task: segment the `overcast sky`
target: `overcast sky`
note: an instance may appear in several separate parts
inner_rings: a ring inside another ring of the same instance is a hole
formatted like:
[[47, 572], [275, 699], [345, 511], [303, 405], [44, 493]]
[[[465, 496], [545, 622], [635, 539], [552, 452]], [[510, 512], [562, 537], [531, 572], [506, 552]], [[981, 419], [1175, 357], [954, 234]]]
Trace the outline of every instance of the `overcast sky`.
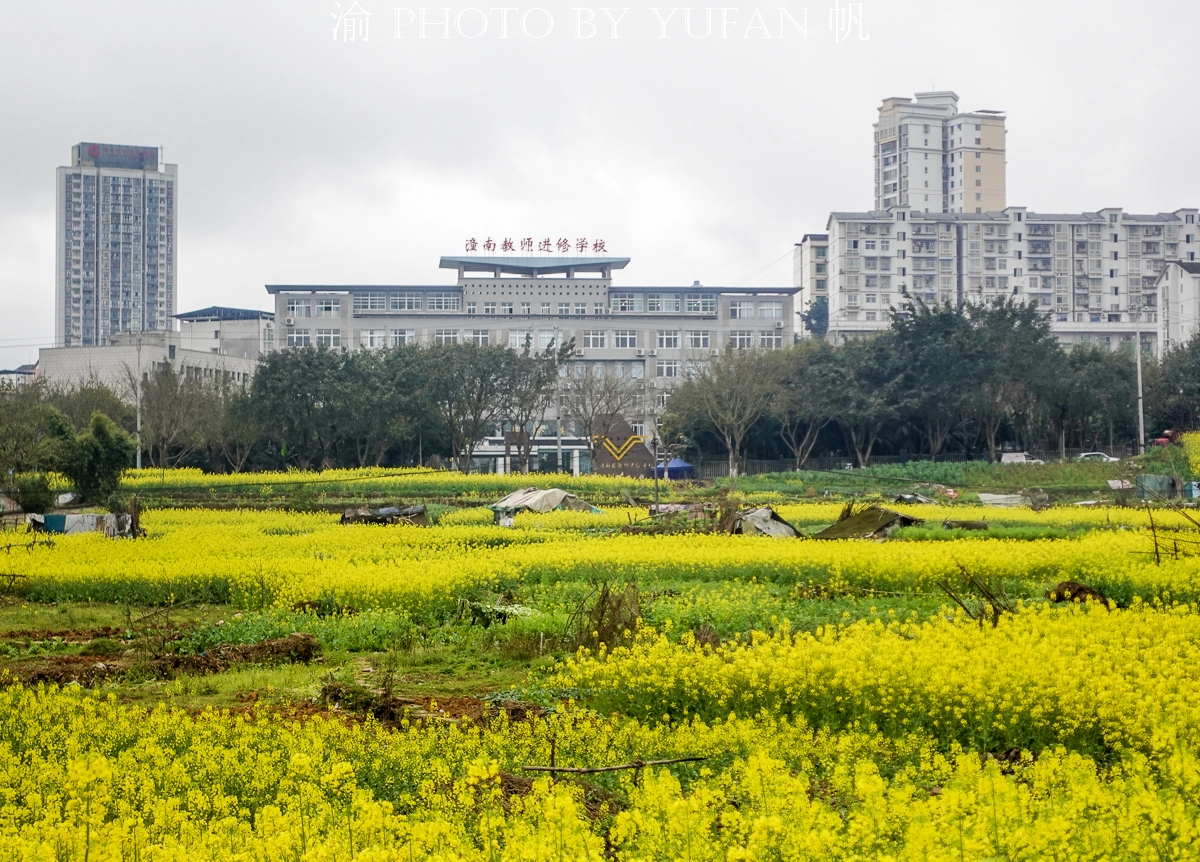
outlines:
[[544, 0], [502, 9], [485, 3], [427, 7], [422, 39], [420, 9], [397, 0], [358, 0], [370, 17], [366, 40], [354, 17], [335, 22], [354, 0], [36, 3], [4, 1], [0, 19], [0, 368], [32, 361], [53, 338], [55, 173], [78, 141], [160, 146], [179, 168], [178, 311], [216, 304], [269, 309], [264, 283], [453, 283], [453, 272], [437, 268], [439, 255], [459, 253], [466, 237], [602, 237], [610, 252], [633, 258], [617, 279], [622, 284], [790, 285], [792, 245], [806, 232], [823, 230], [829, 210], [871, 206], [871, 125], [882, 97], [935, 88], [955, 90], [964, 110], [999, 109], [1008, 112], [1008, 203], [1056, 213], [1119, 206], [1144, 213], [1200, 204], [1192, 56], [1200, 9], [1196, 2], [842, 2], [851, 26], [830, 32], [830, 2], [751, 4], [692, 8], [690, 37], [683, 7], [604, 7]]

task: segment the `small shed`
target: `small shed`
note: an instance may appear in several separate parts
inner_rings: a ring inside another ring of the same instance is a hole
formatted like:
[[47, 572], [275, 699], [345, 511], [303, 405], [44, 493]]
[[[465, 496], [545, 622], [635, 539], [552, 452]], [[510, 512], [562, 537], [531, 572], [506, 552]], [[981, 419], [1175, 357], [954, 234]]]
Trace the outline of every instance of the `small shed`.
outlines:
[[814, 539], [842, 539], [861, 538], [884, 539], [896, 530], [904, 527], [924, 524], [924, 520], [885, 508], [872, 505], [857, 511], [848, 506], [838, 522], [814, 535]]
[[690, 480], [695, 478], [695, 469], [693, 465], [679, 458], [669, 460], [665, 465], [660, 462], [654, 470], [658, 478], [666, 478], [672, 480]]
[[599, 514], [602, 510], [582, 500], [574, 494], [560, 489], [539, 489], [532, 487], [513, 492], [490, 506], [494, 513], [494, 522], [506, 526], [511, 525], [513, 516], [519, 511], [548, 512], [556, 510], [568, 510], [588, 512]]
[[730, 525], [730, 532], [735, 534], [754, 535], [763, 535], [779, 538], [796, 538], [800, 535], [794, 528], [769, 506], [764, 506], [740, 511], [735, 514]]
[[139, 533], [131, 515], [127, 514], [28, 514], [25, 519], [31, 531], [69, 535], [97, 532], [110, 538], [123, 537], [134, 537]]
[[363, 507], [346, 509], [340, 520], [341, 524], [406, 524], [418, 526], [428, 526], [428, 517], [425, 505], [414, 505], [402, 507], [391, 506], [374, 509]]

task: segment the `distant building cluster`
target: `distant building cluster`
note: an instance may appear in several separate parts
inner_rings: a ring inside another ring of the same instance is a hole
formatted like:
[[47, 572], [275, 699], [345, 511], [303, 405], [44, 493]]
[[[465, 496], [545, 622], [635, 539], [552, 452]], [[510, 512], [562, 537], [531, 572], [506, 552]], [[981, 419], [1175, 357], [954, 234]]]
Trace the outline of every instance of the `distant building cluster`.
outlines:
[[72, 148], [70, 164], [57, 169], [55, 347], [42, 350], [38, 364], [0, 372], [0, 383], [21, 386], [38, 377], [70, 383], [96, 378], [120, 390], [137, 370], [171, 362], [184, 375], [247, 381], [263, 352], [307, 346], [363, 351], [407, 344], [469, 343], [540, 349], [574, 339], [574, 353], [560, 386], [569, 387], [575, 376], [604, 371], [627, 376], [647, 393], [635, 430], [660, 412], [672, 389], [692, 365], [724, 349], [776, 349], [813, 334], [796, 325], [800, 314], [825, 307], [826, 338], [835, 343], [880, 332], [909, 304], [958, 305], [1006, 298], [1038, 306], [1062, 342], [1115, 348], [1136, 343], [1155, 354], [1191, 339], [1200, 323], [1199, 208], [1138, 215], [1113, 207], [1079, 213], [1040, 213], [1006, 203], [1006, 114], [997, 110], [961, 111], [954, 91], [933, 91], [882, 100], [873, 132], [873, 208], [830, 213], [823, 232], [805, 234], [795, 247], [793, 285], [764, 288], [716, 287], [698, 283], [658, 287], [617, 285], [612, 278], [630, 259], [611, 256], [603, 240], [533, 240], [468, 240], [467, 253], [440, 260], [458, 275], [453, 285], [267, 285], [275, 311], [214, 307], [178, 314], [178, 169], [164, 161], [161, 148], [82, 142]]
[[823, 299], [828, 313], [827, 339], [836, 343], [888, 329], [892, 316], [909, 303], [932, 305], [984, 303], [1003, 297], [1035, 305], [1047, 315], [1053, 331], [1063, 343], [1100, 345], [1113, 349], [1138, 342], [1144, 352], [1159, 354], [1164, 347], [1190, 339], [1200, 319], [1188, 298], [1190, 268], [1200, 247], [1196, 207], [1152, 214], [1130, 214], [1117, 207], [1082, 213], [1039, 213], [1005, 203], [1005, 115], [998, 111], [959, 112], [956, 93], [939, 91], [883, 100], [875, 128], [875, 208], [869, 211], [831, 212], [824, 233], [805, 234], [794, 250], [794, 284], [798, 289], [797, 308], [804, 312]]

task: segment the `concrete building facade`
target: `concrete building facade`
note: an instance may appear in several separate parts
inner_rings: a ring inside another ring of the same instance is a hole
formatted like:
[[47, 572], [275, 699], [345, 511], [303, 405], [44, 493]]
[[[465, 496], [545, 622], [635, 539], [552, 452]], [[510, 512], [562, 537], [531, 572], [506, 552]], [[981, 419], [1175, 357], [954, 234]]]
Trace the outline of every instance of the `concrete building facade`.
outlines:
[[830, 326], [828, 338], [835, 343], [885, 330], [894, 312], [911, 300], [932, 304], [985, 302], [1001, 296], [1037, 304], [1050, 318], [1053, 331], [1065, 344], [1090, 343], [1113, 347], [1133, 341], [1140, 322], [1143, 349], [1152, 349], [1157, 340], [1158, 277], [1170, 261], [1193, 260], [1199, 250], [1196, 208], [1153, 214], [1130, 214], [1117, 207], [1076, 214], [1044, 214], [1017, 207], [986, 213], [927, 213], [899, 206], [877, 211], [832, 213], [828, 221]]
[[1183, 345], [1195, 337], [1200, 328], [1200, 261], [1192, 259], [1170, 262], [1160, 272], [1155, 286], [1158, 300], [1157, 321], [1157, 337], [1160, 353]]
[[163, 330], [115, 334], [102, 346], [41, 349], [36, 376], [49, 382], [70, 385], [98, 382], [107, 386], [123, 398], [133, 398], [132, 380], [164, 363], [173, 365], [177, 374], [207, 381], [223, 380], [238, 385], [250, 384], [259, 356], [274, 349], [272, 312], [220, 307], [212, 307], [178, 315], [181, 322], [180, 331]]
[[88, 143], [73, 146], [70, 166], [57, 168], [55, 315], [55, 347], [98, 346], [108, 344], [113, 336], [126, 332], [169, 330], [176, 310], [178, 181], [176, 164], [162, 164], [160, 148]]
[[[693, 284], [676, 288], [614, 285], [611, 274], [630, 263], [627, 257], [442, 257], [440, 267], [456, 271], [455, 284], [427, 285], [266, 285], [276, 302], [277, 349], [313, 346], [359, 350], [411, 344], [474, 343], [522, 348], [527, 340], [535, 351], [574, 338], [574, 354], [558, 385], [565, 389], [589, 373], [605, 372], [629, 377], [644, 394], [636, 416], [626, 417], [637, 434], [643, 434], [662, 413], [671, 392], [695, 363], [706, 362], [725, 349], [773, 349], [791, 345], [795, 341], [794, 287], [734, 288]], [[565, 443], [577, 466], [582, 442], [571, 437]], [[485, 457], [504, 441], [488, 439], [479, 452]]]
[[[795, 302], [797, 315], [810, 309], [814, 301], [819, 298], [828, 298], [828, 234], [805, 234], [800, 242], [795, 245], [793, 255], [793, 284], [797, 291]], [[803, 338], [811, 336], [805, 329], [802, 321], [796, 320], [797, 336]]]
[[253, 359], [274, 349], [275, 316], [273, 312], [257, 310], [213, 306], [207, 308], [175, 315], [179, 322], [180, 344], [182, 349]]
[[950, 90], [916, 93], [914, 98], [892, 97], [883, 100], [874, 129], [874, 167], [875, 211], [903, 205], [922, 212], [979, 213], [1003, 210], [1006, 206], [1006, 134], [1004, 113], [996, 110], [958, 111], [958, 95]]

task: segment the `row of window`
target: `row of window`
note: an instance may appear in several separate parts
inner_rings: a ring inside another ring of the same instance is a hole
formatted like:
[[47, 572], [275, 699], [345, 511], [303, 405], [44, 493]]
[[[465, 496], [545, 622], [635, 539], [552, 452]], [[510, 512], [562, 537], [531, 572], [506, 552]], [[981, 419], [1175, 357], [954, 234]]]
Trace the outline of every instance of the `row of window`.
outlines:
[[[678, 329], [656, 332], [657, 347], [661, 349], [678, 349], [682, 346], [692, 349], [709, 349], [715, 342], [709, 330], [685, 330], [682, 335]], [[359, 332], [359, 346], [372, 349], [416, 344], [416, 332], [412, 329], [366, 329]], [[313, 329], [292, 327], [287, 330], [287, 347], [319, 346], [333, 348], [342, 347], [341, 329]], [[606, 348], [611, 340], [613, 348], [637, 348], [639, 334], [631, 330], [604, 331], [586, 330], [581, 333], [580, 347], [595, 349]], [[769, 350], [783, 347], [783, 332], [776, 330], [755, 332], [750, 330], [735, 330], [728, 333], [728, 346], [737, 349], [749, 349], [755, 346]], [[492, 331], [476, 329], [434, 329], [432, 339], [433, 344], [471, 343], [481, 346], [493, 345]], [[531, 330], [510, 330], [507, 346], [516, 349], [534, 345], [535, 333]], [[538, 330], [536, 334], [537, 348], [543, 350], [552, 346], [558, 333], [552, 330]]]
[[[458, 311], [461, 307], [461, 295], [450, 293], [398, 293], [369, 292], [354, 294], [353, 311], [420, 311], [423, 306], [430, 311]], [[609, 308], [616, 312], [679, 312], [679, 295], [655, 294], [639, 294], [612, 293]], [[341, 300], [336, 298], [302, 299], [287, 299], [287, 316], [295, 318], [336, 317], [341, 316]], [[783, 319], [783, 301], [753, 301], [736, 300], [730, 302], [730, 319]], [[716, 313], [716, 299], [713, 295], [688, 295], [685, 305], [686, 311], [697, 313]], [[484, 301], [482, 311], [484, 315], [514, 315], [514, 302]], [[557, 302], [557, 316], [583, 316], [587, 314], [587, 302]], [[540, 313], [547, 316], [553, 314], [551, 302], [540, 302]], [[532, 302], [520, 302], [520, 314], [532, 315]], [[466, 313], [478, 314], [478, 302], [466, 301]], [[593, 303], [593, 315], [603, 314], [606, 308], [603, 303]]]

